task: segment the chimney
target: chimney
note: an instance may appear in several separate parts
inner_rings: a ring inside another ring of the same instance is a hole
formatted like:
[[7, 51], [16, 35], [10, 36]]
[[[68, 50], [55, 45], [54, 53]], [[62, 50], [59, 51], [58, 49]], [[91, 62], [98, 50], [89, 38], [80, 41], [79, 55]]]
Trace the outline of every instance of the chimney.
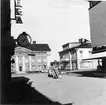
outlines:
[[78, 42], [82, 43], [83, 42], [83, 38], [82, 38], [78, 40], [80, 41]]
[[36, 44], [36, 41], [33, 41], [33, 44]]

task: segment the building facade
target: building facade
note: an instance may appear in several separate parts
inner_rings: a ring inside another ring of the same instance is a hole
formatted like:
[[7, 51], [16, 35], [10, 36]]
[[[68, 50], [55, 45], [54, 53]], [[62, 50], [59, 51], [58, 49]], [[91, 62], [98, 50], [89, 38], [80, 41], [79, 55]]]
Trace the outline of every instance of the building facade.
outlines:
[[48, 45], [49, 44], [36, 44], [34, 40], [33, 44], [29, 45], [28, 47], [24, 47], [16, 46], [15, 51], [15, 53], [12, 57], [13, 60], [14, 58], [15, 63], [11, 64], [11, 68], [12, 72], [19, 73], [28, 73], [36, 71], [40, 71], [45, 72], [46, 70], [48, 61], [47, 58], [50, 54], [49, 53], [51, 50]]
[[[85, 69], [96, 69], [98, 64], [97, 60], [89, 60], [83, 61], [83, 59], [90, 56], [92, 52], [91, 43], [87, 42], [83, 42], [83, 43], [79, 41], [80, 42], [74, 42], [65, 44], [61, 47], [63, 47], [63, 51], [61, 51], [59, 52], [61, 67], [62, 65], [62, 69], [68, 70], [72, 70]], [[67, 48], [64, 48], [65, 47]]]
[[92, 44], [93, 52], [91, 59], [96, 59], [101, 60], [102, 66], [102, 67], [101, 71], [106, 72], [106, 34], [105, 36], [106, 30], [106, 21], [105, 23], [106, 15], [106, 2], [104, 1], [89, 1], [90, 6], [89, 11], [90, 26], [91, 40]]

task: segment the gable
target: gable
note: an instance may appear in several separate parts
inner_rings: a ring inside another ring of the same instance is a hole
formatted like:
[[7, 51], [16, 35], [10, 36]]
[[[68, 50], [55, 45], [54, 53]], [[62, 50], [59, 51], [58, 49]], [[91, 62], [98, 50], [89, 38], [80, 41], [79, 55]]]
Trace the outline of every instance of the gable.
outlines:
[[24, 47], [19, 47], [21, 46], [15, 48], [15, 53], [31, 53], [32, 51]]

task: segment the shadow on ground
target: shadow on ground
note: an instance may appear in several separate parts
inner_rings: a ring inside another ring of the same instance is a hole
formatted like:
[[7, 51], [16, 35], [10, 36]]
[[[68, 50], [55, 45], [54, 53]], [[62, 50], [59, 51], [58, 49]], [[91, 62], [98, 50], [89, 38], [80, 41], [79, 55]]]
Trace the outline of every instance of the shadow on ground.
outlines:
[[[29, 79], [24, 77], [13, 77], [12, 79], [8, 84], [6, 88], [7, 94], [7, 99], [8, 99], [7, 103], [10, 104], [42, 104], [49, 105], [47, 104], [58, 105], [62, 105], [62, 104], [58, 102], [54, 102], [46, 97], [46, 96], [43, 95], [39, 92], [33, 87], [31, 87], [31, 83], [30, 81], [28, 85], [28, 83]], [[70, 102], [69, 104], [65, 104], [68, 105], [72, 105]], [[49, 89], [48, 91], [50, 91]]]
[[[90, 71], [92, 70], [88, 71], [84, 70], [86, 71], [79, 71], [71, 72], [71, 74], [76, 74], [76, 76], [80, 77], [78, 76], [84, 77], [82, 76], [87, 77], [92, 77], [101, 78], [105, 78], [106, 77], [106, 73], [105, 72], [101, 72], [96, 70], [94, 70]], [[66, 73], [69, 74], [70, 76], [70, 73]]]

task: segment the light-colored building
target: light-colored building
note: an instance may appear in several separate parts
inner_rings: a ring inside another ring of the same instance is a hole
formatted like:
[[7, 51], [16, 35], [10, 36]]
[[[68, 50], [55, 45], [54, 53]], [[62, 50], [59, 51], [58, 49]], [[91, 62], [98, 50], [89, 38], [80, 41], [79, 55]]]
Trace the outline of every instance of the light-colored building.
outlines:
[[63, 51], [60, 51], [59, 53], [61, 65], [62, 65], [63, 69], [70, 70], [86, 69], [96, 69], [98, 64], [98, 61], [96, 60], [89, 60], [83, 61], [83, 59], [87, 57], [89, 58], [92, 52], [91, 43], [87, 41], [88, 42], [80, 42], [82, 40], [79, 40], [79, 42], [74, 42], [68, 43], [63, 45], [62, 48], [63, 46]]
[[34, 40], [32, 45], [31, 43], [29, 46], [25, 47], [21, 47], [17, 45], [15, 49], [15, 53], [12, 57], [12, 59], [16, 60], [14, 61], [16, 62], [11, 65], [12, 72], [19, 73], [27, 73], [36, 71], [40, 71], [44, 72], [46, 69], [48, 63], [48, 59], [46, 58], [51, 54], [49, 53], [51, 50], [48, 45], [49, 44], [36, 44], [36, 43]]

